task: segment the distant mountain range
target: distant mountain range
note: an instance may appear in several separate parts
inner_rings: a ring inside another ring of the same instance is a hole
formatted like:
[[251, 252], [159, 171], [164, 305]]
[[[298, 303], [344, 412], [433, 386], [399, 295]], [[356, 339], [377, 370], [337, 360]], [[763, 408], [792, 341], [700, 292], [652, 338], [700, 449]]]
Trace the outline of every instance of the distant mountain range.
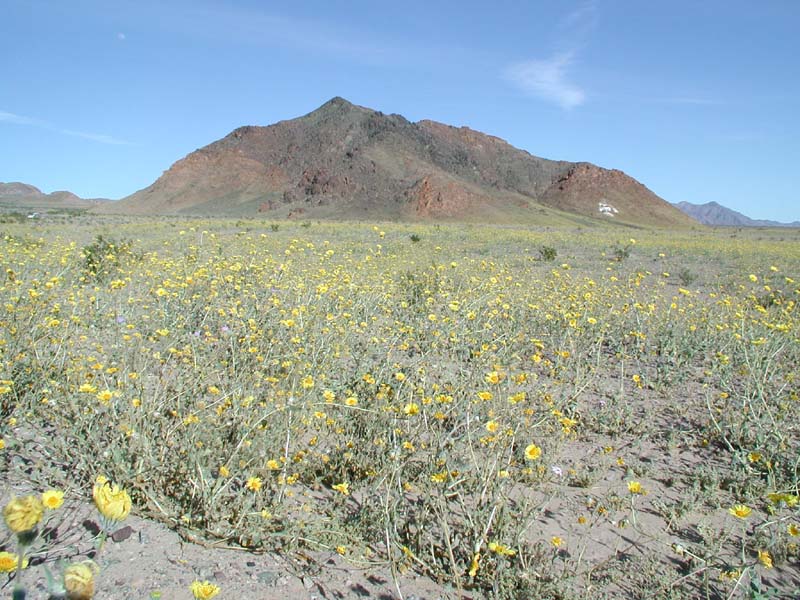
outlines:
[[267, 126], [245, 126], [175, 162], [154, 184], [121, 200], [94, 208], [95, 212], [133, 214], [261, 215], [278, 218], [401, 220], [467, 220], [484, 222], [593, 224], [601, 221], [665, 227], [690, 227], [698, 224], [625, 173], [582, 162], [576, 163], [538, 158], [495, 137], [463, 127], [455, 127], [428, 120], [413, 123], [398, 115], [387, 115], [336, 97], [305, 116]]
[[769, 220], [760, 220], [752, 219], [734, 210], [730, 209], [712, 201], [704, 204], [695, 204], [687, 202], [679, 202], [674, 205], [686, 214], [704, 225], [717, 226], [752, 227], [800, 227], [800, 222], [785, 223]]
[[6, 183], [0, 182], [0, 208], [7, 210], [16, 210], [28, 212], [42, 210], [65, 209], [87, 209], [109, 201], [105, 199], [84, 199], [68, 191], [56, 191], [47, 195], [33, 185], [19, 182], [12, 182]]

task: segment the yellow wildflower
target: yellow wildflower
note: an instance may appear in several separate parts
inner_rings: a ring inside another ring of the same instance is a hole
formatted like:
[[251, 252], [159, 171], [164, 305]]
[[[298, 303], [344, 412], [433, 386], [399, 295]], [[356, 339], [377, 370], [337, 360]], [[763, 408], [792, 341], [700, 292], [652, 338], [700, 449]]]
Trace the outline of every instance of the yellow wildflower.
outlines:
[[800, 499], [797, 495], [786, 493], [771, 493], [767, 495], [768, 499], [774, 504], [779, 505], [784, 504], [788, 507], [793, 507], [797, 505]]
[[740, 504], [728, 509], [728, 512], [733, 516], [740, 519], [745, 519], [752, 513], [752, 509], [745, 505]]
[[758, 560], [765, 568], [769, 569], [773, 567], [773, 564], [771, 556], [769, 552], [765, 550], [758, 550]]
[[479, 564], [481, 556], [479, 553], [475, 553], [472, 559], [469, 571], [469, 577], [475, 577], [479, 569]]
[[220, 477], [226, 477], [230, 476], [230, 472], [226, 465], [221, 465], [219, 468], [218, 473]]
[[96, 395], [97, 400], [104, 404], [108, 404], [113, 397], [113, 392], [107, 389], [100, 392]]
[[252, 476], [247, 479], [246, 486], [250, 491], [257, 492], [261, 489], [262, 485], [262, 479], [256, 476]]
[[3, 513], [6, 524], [11, 531], [18, 534], [28, 532], [34, 529], [42, 519], [43, 515], [43, 506], [41, 501], [38, 496], [31, 495], [20, 498], [12, 498], [5, 507]]
[[431, 475], [430, 480], [434, 483], [444, 483], [447, 479], [449, 474], [447, 470]]
[[94, 594], [94, 578], [98, 569], [96, 565], [91, 560], [79, 563], [71, 564], [64, 569], [63, 579], [64, 587], [67, 593], [67, 600], [90, 600]]
[[488, 547], [491, 552], [505, 556], [514, 556], [516, 553], [516, 551], [503, 544], [496, 542], [489, 542]]
[[336, 484], [332, 486], [332, 489], [339, 492], [344, 495], [348, 495], [350, 492], [349, 488], [349, 484], [346, 482], [341, 482], [343, 483]]
[[484, 379], [486, 383], [494, 385], [498, 384], [504, 379], [505, 375], [500, 372], [495, 370], [490, 372], [486, 374]]
[[405, 405], [403, 409], [403, 413], [409, 416], [413, 416], [419, 413], [419, 405], [413, 402]]
[[[0, 554], [0, 573], [10, 573], [17, 570], [19, 563], [19, 556], [13, 553], [2, 551]], [[27, 559], [23, 559], [23, 568], [26, 568], [28, 563]]]
[[193, 594], [195, 599], [200, 600], [208, 600], [216, 596], [220, 592], [220, 588], [216, 585], [208, 581], [195, 581], [190, 585], [190, 590]]
[[627, 485], [629, 492], [633, 494], [644, 494], [644, 490], [640, 482], [636, 481], [628, 481]]
[[115, 521], [121, 521], [125, 519], [130, 512], [132, 503], [130, 497], [126, 491], [120, 488], [117, 484], [112, 484], [104, 475], [99, 475], [97, 478], [93, 488], [93, 496], [96, 506], [103, 517]]
[[541, 448], [534, 444], [529, 444], [525, 449], [524, 453], [527, 460], [535, 460], [541, 457], [542, 452]]
[[51, 510], [57, 509], [63, 504], [64, 492], [59, 490], [48, 490], [43, 492], [41, 498], [44, 508]]

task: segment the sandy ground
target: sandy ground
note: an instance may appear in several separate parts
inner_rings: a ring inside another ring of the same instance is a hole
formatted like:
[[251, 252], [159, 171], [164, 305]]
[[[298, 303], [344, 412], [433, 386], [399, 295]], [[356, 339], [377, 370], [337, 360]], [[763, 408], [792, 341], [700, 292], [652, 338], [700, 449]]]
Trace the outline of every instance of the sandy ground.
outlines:
[[[45, 542], [43, 538], [34, 543], [32, 561], [22, 577], [32, 599], [47, 598], [45, 568], [57, 572], [59, 561], [76, 562], [94, 557], [101, 570], [96, 579], [96, 598], [109, 600], [150, 599], [193, 599], [190, 586], [194, 580], [209, 581], [221, 587], [218, 599], [246, 598], [256, 600], [310, 600], [363, 598], [421, 600], [473, 598], [470, 594], [460, 594], [410, 573], [398, 577], [399, 592], [388, 568], [358, 568], [334, 553], [310, 553], [287, 558], [264, 553], [258, 554], [206, 544], [189, 543], [162, 524], [131, 516], [95, 556], [92, 538], [96, 525], [93, 506], [80, 502], [70, 501], [49, 515], [41, 537], [46, 539], [47, 552], [39, 553]], [[9, 595], [14, 583], [13, 578], [0, 575], [2, 596]], [[5, 550], [14, 551], [14, 539], [4, 533], [0, 540]], [[3, 505], [11, 494], [3, 493]]]

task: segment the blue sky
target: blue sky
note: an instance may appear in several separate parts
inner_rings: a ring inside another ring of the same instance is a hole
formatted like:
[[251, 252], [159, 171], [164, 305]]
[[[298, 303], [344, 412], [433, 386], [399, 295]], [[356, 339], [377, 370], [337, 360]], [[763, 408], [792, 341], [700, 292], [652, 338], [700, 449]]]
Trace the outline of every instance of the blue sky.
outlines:
[[186, 0], [4, 0], [0, 28], [0, 181], [24, 181], [48, 192], [65, 188], [84, 197], [120, 198], [150, 184], [176, 160], [245, 124], [264, 125], [306, 114], [334, 96], [415, 121], [428, 118], [493, 134], [540, 157], [589, 162], [626, 172], [669, 201], [718, 202], [758, 219], [800, 220], [800, 1], [679, 0], [658, 3], [626, 0], [451, 2], [428, 1], [281, 2]]

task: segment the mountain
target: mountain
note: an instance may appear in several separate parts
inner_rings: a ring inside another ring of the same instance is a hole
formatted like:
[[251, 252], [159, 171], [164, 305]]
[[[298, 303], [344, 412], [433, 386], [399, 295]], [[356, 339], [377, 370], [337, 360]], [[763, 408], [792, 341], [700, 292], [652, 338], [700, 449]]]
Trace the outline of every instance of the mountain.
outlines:
[[800, 228], [800, 222], [785, 223], [769, 220], [760, 220], [752, 219], [738, 212], [712, 201], [704, 204], [695, 204], [683, 201], [674, 205], [686, 214], [704, 225], [717, 226], [752, 227], [793, 227]]
[[84, 199], [68, 191], [55, 191], [47, 195], [33, 185], [19, 182], [12, 182], [6, 183], [0, 182], [0, 210], [32, 211], [66, 209], [87, 209], [108, 201], [103, 199]]
[[413, 123], [398, 115], [390, 115], [355, 105], [337, 96], [307, 115], [265, 127], [245, 126], [177, 161], [152, 185], [97, 211], [138, 214], [203, 214], [250, 215], [258, 213], [278, 217], [390, 220], [476, 220], [492, 222], [587, 222], [586, 217], [644, 225], [671, 226], [693, 226], [698, 224], [621, 171], [603, 169], [591, 164], [549, 160], [530, 155], [500, 139], [463, 127], [454, 127], [428, 120]]

